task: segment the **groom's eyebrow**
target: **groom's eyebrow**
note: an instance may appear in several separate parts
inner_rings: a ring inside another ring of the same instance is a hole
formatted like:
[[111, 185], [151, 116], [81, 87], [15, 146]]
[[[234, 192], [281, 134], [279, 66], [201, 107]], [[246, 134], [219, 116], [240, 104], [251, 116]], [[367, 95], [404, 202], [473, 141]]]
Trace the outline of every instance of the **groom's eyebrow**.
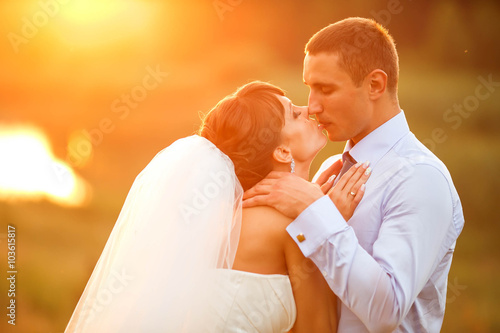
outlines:
[[336, 86], [335, 83], [321, 82], [315, 82], [310, 84], [304, 80], [303, 83], [311, 88], [321, 89], [323, 87], [334, 87]]
[[317, 83], [313, 83], [312, 86], [317, 87], [332, 87], [336, 85], [334, 83], [322, 82], [315, 82]]

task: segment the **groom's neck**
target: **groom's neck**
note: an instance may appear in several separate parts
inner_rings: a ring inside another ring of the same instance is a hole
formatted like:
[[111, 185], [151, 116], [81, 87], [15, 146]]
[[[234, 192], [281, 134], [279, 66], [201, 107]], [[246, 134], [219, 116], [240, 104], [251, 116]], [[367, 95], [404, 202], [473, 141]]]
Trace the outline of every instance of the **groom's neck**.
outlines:
[[354, 145], [383, 124], [395, 116], [401, 111], [397, 97], [398, 96], [394, 97], [386, 94], [383, 98], [381, 98], [372, 104], [373, 109], [371, 113], [371, 119], [368, 126], [362, 134], [357, 136], [358, 137], [351, 138], [352, 144]]

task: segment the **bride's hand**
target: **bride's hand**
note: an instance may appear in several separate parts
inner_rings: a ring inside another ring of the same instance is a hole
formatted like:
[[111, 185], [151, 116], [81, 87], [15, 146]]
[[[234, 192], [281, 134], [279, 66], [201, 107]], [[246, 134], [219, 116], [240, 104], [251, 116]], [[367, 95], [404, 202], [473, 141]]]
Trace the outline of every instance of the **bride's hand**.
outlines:
[[320, 186], [320, 187], [324, 194], [327, 194], [328, 192], [332, 187], [335, 178], [340, 172], [342, 168], [342, 159], [340, 159], [335, 162], [329, 167], [321, 173], [321, 174], [314, 183]]
[[365, 192], [365, 184], [371, 173], [371, 169], [368, 162], [362, 163], [364, 164], [359, 163], [351, 167], [328, 192], [328, 195], [344, 218], [347, 222], [351, 218], [357, 206], [361, 200]]
[[[369, 171], [366, 175], [367, 165], [359, 165], [351, 167], [339, 180], [337, 184], [332, 188], [333, 179], [329, 179], [320, 189], [320, 185], [309, 182], [291, 173], [273, 171], [265, 178], [253, 187], [245, 192], [243, 198], [243, 207], [246, 208], [263, 205], [269, 206], [274, 208], [290, 218], [294, 219], [304, 210], [327, 192], [327, 193], [342, 215], [347, 221], [352, 215], [364, 194], [364, 189], [361, 185], [365, 183], [369, 176]], [[356, 195], [350, 195], [351, 191]]]

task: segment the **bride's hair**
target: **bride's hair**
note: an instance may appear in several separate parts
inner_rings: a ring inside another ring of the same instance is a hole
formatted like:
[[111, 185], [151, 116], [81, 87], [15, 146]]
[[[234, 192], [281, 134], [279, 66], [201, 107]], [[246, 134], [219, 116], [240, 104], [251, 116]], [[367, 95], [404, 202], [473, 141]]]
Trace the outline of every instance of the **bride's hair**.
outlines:
[[209, 140], [231, 159], [234, 165], [236, 174], [244, 190], [249, 189], [265, 177], [273, 169], [272, 155], [274, 150], [279, 144], [281, 140], [281, 131], [285, 122], [284, 114], [285, 110], [277, 95], [284, 96], [284, 91], [278, 87], [265, 82], [254, 81], [239, 87], [237, 91], [221, 100], [203, 119], [198, 134]]

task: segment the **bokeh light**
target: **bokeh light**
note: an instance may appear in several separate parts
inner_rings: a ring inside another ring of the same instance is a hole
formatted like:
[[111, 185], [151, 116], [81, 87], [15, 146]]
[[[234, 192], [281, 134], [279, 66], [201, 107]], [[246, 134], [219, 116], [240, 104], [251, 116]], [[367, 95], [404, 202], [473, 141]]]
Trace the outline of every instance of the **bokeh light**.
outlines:
[[75, 173], [69, 165], [53, 156], [50, 144], [45, 134], [35, 127], [25, 126], [12, 126], [0, 125], [0, 156], [2, 156], [2, 163], [0, 163], [0, 200], [12, 202], [16, 201], [37, 200], [46, 199], [59, 205], [68, 206], [81, 206], [88, 202], [90, 195], [90, 187], [87, 182]]

